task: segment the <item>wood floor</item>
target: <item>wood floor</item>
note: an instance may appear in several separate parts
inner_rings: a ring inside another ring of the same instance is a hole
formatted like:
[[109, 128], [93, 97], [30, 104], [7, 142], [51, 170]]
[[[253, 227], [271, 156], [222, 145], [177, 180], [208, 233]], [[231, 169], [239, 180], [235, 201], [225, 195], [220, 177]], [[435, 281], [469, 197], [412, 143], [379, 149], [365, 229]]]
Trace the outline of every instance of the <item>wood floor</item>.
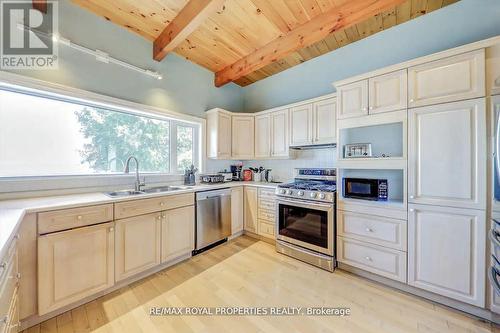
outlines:
[[[31, 328], [27, 332], [239, 332], [351, 332], [355, 333], [374, 332], [434, 332], [445, 333], [500, 332], [498, 327], [407, 294], [384, 287], [339, 270], [332, 274], [276, 253], [272, 245], [243, 236], [154, 275]], [[148, 315], [151, 307], [181, 307], [186, 306], [252, 306], [349, 307], [352, 315], [343, 317], [311, 316], [153, 316]]]

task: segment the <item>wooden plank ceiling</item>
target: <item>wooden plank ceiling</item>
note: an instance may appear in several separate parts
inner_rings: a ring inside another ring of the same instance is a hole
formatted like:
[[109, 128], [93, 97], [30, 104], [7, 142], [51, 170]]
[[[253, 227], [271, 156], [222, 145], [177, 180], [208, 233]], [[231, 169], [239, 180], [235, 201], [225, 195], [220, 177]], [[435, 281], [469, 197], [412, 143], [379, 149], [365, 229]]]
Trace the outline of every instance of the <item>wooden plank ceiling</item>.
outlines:
[[[321, 14], [346, 5], [350, 0], [226, 0], [223, 5], [206, 18], [187, 38], [175, 47], [173, 51], [189, 60], [217, 73], [260, 49]], [[273, 62], [233, 81], [241, 86], [245, 86], [311, 59], [376, 33], [446, 6], [459, 0], [403, 0], [397, 5], [349, 27], [330, 33], [322, 40], [287, 54]], [[86, 9], [134, 32], [153, 42], [188, 2], [188, 0], [71, 0], [76, 4]]]

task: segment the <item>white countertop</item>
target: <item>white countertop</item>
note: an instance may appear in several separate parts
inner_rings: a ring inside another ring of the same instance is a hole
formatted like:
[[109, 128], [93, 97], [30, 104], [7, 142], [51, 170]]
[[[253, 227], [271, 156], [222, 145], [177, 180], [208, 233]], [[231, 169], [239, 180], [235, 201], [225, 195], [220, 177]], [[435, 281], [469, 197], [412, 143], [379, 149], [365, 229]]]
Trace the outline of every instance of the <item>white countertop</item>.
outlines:
[[63, 209], [92, 205], [118, 202], [173, 195], [185, 193], [191, 193], [215, 189], [240, 186], [250, 186], [270, 188], [276, 188], [278, 183], [252, 182], [242, 182], [231, 182], [212, 184], [198, 184], [187, 189], [157, 193], [145, 194], [116, 198], [112, 198], [101, 192], [86, 193], [56, 196], [37, 197], [33, 198], [9, 200], [0, 201], [0, 261], [4, 256], [8, 247], [16, 233], [22, 220], [26, 213]]

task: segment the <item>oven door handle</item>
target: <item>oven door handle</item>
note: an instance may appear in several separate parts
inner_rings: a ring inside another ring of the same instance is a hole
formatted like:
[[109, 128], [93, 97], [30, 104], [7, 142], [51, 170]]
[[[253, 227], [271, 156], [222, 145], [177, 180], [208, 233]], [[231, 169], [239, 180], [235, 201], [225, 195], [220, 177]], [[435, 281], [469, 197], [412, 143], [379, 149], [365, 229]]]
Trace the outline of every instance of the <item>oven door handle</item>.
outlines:
[[278, 204], [282, 203], [283, 204], [293, 205], [303, 207], [314, 209], [328, 210], [333, 209], [333, 204], [318, 203], [316, 202], [312, 203], [310, 202], [299, 200], [288, 200], [279, 198], [277, 201]]

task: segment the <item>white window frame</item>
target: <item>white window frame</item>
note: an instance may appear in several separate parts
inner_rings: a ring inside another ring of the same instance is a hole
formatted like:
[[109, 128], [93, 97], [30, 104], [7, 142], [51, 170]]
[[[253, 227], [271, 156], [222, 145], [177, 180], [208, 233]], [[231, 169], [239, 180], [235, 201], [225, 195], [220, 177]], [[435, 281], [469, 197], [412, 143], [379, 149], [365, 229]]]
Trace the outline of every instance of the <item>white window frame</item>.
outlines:
[[[141, 173], [141, 176], [145, 176], [148, 183], [180, 182], [183, 178], [177, 169], [176, 150], [176, 145], [172, 143], [172, 138], [177, 141], [176, 130], [174, 124], [181, 124], [185, 126], [191, 126], [196, 129], [193, 139], [195, 143], [194, 162], [198, 163], [198, 167], [202, 172], [205, 167], [205, 140], [206, 120], [201, 118], [168, 110], [94, 93], [84, 90], [44, 81], [6, 72], [0, 71], [0, 89], [48, 98], [120, 112], [162, 120], [170, 121], [170, 164], [169, 173]], [[55, 191], [69, 189], [88, 189], [110, 187], [121, 187], [133, 185], [134, 175], [110, 174], [40, 176], [0, 177], [0, 193], [47, 191]], [[171, 128], [175, 128], [174, 136]], [[175, 151], [173, 156], [171, 151]]]

